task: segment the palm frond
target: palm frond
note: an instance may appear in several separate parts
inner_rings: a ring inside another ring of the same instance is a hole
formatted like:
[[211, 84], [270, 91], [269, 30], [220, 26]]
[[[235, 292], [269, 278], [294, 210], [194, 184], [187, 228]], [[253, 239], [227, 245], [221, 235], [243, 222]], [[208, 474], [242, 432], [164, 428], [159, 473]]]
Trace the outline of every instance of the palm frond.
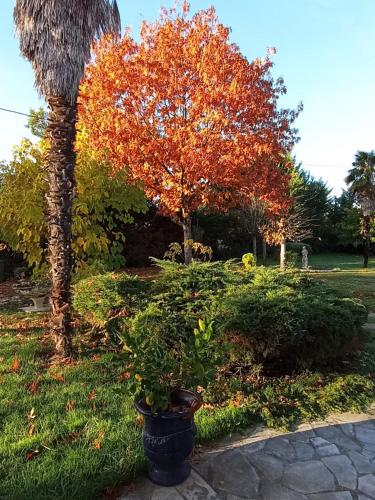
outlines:
[[92, 42], [104, 33], [112, 32], [117, 34], [121, 30], [119, 11], [115, 0], [16, 0], [14, 11], [14, 19], [17, 33], [20, 40], [20, 48], [22, 55], [30, 61], [35, 73], [37, 90], [44, 96], [51, 95], [65, 97], [71, 104], [75, 101], [85, 65], [90, 60]]
[[355, 156], [355, 160], [352, 165], [354, 166], [349, 170], [345, 182], [347, 183], [350, 193], [354, 194], [357, 199], [362, 198], [375, 199], [375, 151], [368, 152], [358, 151]]

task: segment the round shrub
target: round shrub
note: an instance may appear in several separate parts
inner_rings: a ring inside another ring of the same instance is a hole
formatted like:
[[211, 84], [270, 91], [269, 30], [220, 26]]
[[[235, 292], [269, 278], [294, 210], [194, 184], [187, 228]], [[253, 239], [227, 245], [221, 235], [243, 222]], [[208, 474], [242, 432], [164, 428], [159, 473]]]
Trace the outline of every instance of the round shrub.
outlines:
[[256, 265], [256, 257], [251, 253], [247, 253], [242, 256], [242, 262], [244, 266], [244, 268], [248, 271], [252, 270]]

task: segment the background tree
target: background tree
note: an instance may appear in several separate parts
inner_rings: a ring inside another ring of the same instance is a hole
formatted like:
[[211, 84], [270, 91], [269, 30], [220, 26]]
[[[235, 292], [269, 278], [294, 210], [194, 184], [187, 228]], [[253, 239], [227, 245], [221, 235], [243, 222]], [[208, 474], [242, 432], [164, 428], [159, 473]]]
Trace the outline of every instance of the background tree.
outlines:
[[271, 245], [280, 245], [280, 270], [286, 270], [286, 247], [287, 241], [294, 242], [301, 242], [311, 237], [312, 233], [312, 226], [314, 221], [310, 219], [303, 206], [298, 203], [298, 200], [295, 199], [293, 204], [285, 211], [274, 216], [269, 217], [268, 221], [260, 227], [261, 233], [266, 242]]
[[315, 222], [311, 227], [311, 237], [306, 241], [317, 251], [327, 249], [327, 234], [331, 229], [331, 223], [329, 220], [329, 215], [332, 202], [331, 195], [331, 190], [322, 179], [315, 179], [310, 173], [303, 169], [301, 165], [296, 164], [295, 159], [292, 159], [293, 167], [291, 171], [290, 190], [291, 197], [297, 200], [299, 207], [303, 207], [303, 211], [306, 217]]
[[[238, 224], [242, 229], [252, 240], [252, 252], [256, 259], [257, 257], [257, 238], [259, 234], [259, 229], [266, 221], [266, 213], [267, 209], [265, 203], [261, 200], [253, 196], [252, 195], [249, 199], [247, 204], [236, 210], [238, 218]], [[263, 248], [262, 253], [262, 260], [265, 261], [266, 257], [266, 250], [265, 246], [266, 242], [262, 237]]]
[[356, 201], [361, 208], [363, 213], [362, 222], [363, 248], [363, 255], [364, 259], [363, 266], [367, 269], [371, 242], [371, 222], [375, 209], [375, 151], [368, 152], [358, 151], [353, 162], [353, 167], [349, 172], [345, 180], [349, 188], [349, 190], [354, 196]]
[[189, 19], [189, 5], [184, 1], [181, 14], [175, 10], [164, 11], [160, 19], [153, 24], [143, 23], [138, 44], [128, 34], [119, 41], [108, 37], [97, 47], [94, 64], [90, 65], [80, 93], [80, 118], [90, 135], [91, 144], [106, 152], [115, 168], [120, 169], [126, 165], [135, 179], [141, 180], [147, 196], [158, 204], [160, 210], [182, 226], [185, 244], [185, 263], [191, 261], [191, 214], [200, 207], [223, 210], [243, 204], [253, 195], [263, 198], [272, 210], [277, 210], [285, 204], [284, 192], [289, 178], [278, 167], [281, 156], [293, 146], [296, 132], [290, 127], [297, 114], [293, 110], [277, 110], [278, 98], [287, 91], [281, 79], [274, 81], [270, 73], [273, 64], [268, 57], [250, 62], [242, 55], [238, 47], [229, 41], [230, 30], [219, 23], [213, 8], [199, 12]]
[[51, 294], [52, 316], [52, 329], [55, 340], [56, 354], [68, 357], [72, 352], [71, 333], [71, 293], [70, 289], [72, 262], [71, 243], [75, 153], [74, 149], [76, 114], [76, 101], [80, 81], [83, 75], [85, 64], [90, 58], [92, 41], [103, 32], [113, 31], [118, 33], [120, 24], [117, 5], [106, 0], [66, 0], [62, 2], [58, 0], [15, 0], [14, 19], [20, 42], [21, 53], [30, 61], [35, 73], [37, 88], [49, 104], [48, 129], [50, 144], [47, 161], [48, 191], [47, 197], [49, 242], [49, 256], [51, 267], [52, 289]]
[[44, 139], [48, 125], [48, 113], [42, 106], [37, 109], [30, 108], [28, 122], [26, 126], [31, 132], [34, 136], [40, 139]]
[[[79, 139], [80, 150], [77, 155], [76, 166], [76, 194], [73, 204], [72, 246], [74, 269], [79, 275], [93, 267], [111, 270], [124, 266], [123, 248], [125, 238], [122, 229], [123, 225], [133, 222], [133, 214], [147, 209], [145, 197], [141, 189], [127, 183], [125, 170], [110, 175], [110, 167], [94, 157], [83, 140]], [[0, 182], [0, 240], [6, 241], [12, 249], [22, 253], [29, 266], [37, 273], [42, 272], [47, 262], [47, 241], [46, 196], [48, 185], [44, 169], [43, 160], [47, 146], [46, 141], [42, 140], [37, 143], [24, 139], [14, 151], [12, 160], [3, 166], [2, 184]], [[38, 131], [42, 133], [42, 128], [38, 125]]]

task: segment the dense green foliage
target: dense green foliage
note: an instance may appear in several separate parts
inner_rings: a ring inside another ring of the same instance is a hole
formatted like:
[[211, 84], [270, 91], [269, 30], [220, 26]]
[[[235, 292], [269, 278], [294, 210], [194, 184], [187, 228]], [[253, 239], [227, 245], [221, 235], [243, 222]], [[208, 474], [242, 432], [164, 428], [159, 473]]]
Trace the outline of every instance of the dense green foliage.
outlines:
[[[141, 189], [126, 184], [126, 174], [121, 172], [111, 177], [108, 166], [96, 161], [87, 150], [78, 154], [76, 166], [76, 196], [73, 206], [73, 249], [75, 261], [75, 270], [82, 276], [88, 266], [98, 266], [103, 270], [120, 268], [124, 263], [123, 253], [124, 237], [121, 226], [132, 221], [130, 211], [146, 210], [145, 200]], [[47, 232], [45, 195], [47, 188], [43, 167], [43, 158], [46, 145], [43, 141], [37, 144], [25, 139], [19, 147], [15, 149], [13, 158], [3, 169], [0, 191], [0, 239], [8, 243], [11, 248], [22, 253], [29, 265], [38, 268], [46, 262], [47, 243], [46, 238]]]
[[[122, 335], [130, 349], [144, 352], [141, 356], [148, 356], [145, 366], [151, 363], [154, 355], [156, 368], [161, 359], [160, 373], [176, 373], [178, 362], [183, 365], [184, 351], [193, 353], [194, 331], [199, 320], [213, 321], [219, 340], [224, 337], [230, 340], [233, 350], [230, 363], [233, 368], [246, 366], [246, 371], [256, 369], [286, 373], [293, 373], [307, 368], [322, 369], [337, 367], [361, 336], [361, 325], [366, 321], [367, 311], [358, 301], [341, 297], [334, 289], [301, 273], [291, 272], [282, 273], [275, 269], [262, 267], [247, 271], [232, 262], [194, 263], [190, 266], [160, 261], [163, 271], [159, 279], [150, 286], [146, 304], [142, 299], [143, 290], [135, 288], [138, 298], [134, 300], [135, 308], [124, 307]], [[121, 310], [121, 292], [118, 284], [124, 279], [111, 274], [91, 278], [76, 286], [74, 303], [80, 305], [77, 309], [90, 323], [105, 307], [105, 317], [113, 317]], [[212, 343], [211, 352], [216, 352]]]
[[[368, 315], [364, 306], [350, 299], [338, 297], [336, 292], [324, 285], [302, 275], [290, 274], [281, 275], [278, 271], [271, 269], [261, 269], [255, 274], [251, 283], [241, 286], [230, 287], [224, 295], [216, 302], [220, 327], [224, 331], [244, 335], [247, 340], [247, 357], [257, 365], [291, 372], [309, 367], [321, 369], [334, 366], [336, 361], [341, 359], [352, 347], [351, 343], [361, 332], [360, 328]], [[237, 356], [236, 362], [240, 364], [242, 360]]]
[[146, 299], [149, 286], [147, 282], [135, 276], [130, 276], [124, 273], [119, 274], [111, 273], [107, 273], [80, 280], [73, 288], [73, 306], [75, 310], [89, 322], [92, 326], [101, 328], [108, 327], [108, 323], [120, 312], [126, 316], [133, 314], [139, 309]]
[[124, 325], [120, 337], [124, 343], [124, 349], [128, 352], [129, 360], [129, 375], [133, 378], [129, 388], [136, 398], [142, 398], [155, 411], [162, 411], [170, 409], [170, 393], [177, 387], [183, 387], [195, 390], [199, 387], [206, 389], [209, 383], [215, 379], [217, 368], [220, 364], [221, 350], [221, 344], [213, 329], [213, 324], [199, 319], [197, 326], [187, 336], [182, 333], [179, 335], [171, 334], [168, 323], [165, 319], [164, 313], [155, 303], [151, 303], [146, 309], [137, 313], [131, 321]]
[[330, 194], [332, 192], [322, 179], [316, 179], [308, 172], [303, 169], [300, 165], [296, 165], [292, 171], [290, 185], [290, 194], [294, 199], [304, 217], [308, 220], [308, 225], [312, 233], [311, 238], [307, 241], [317, 250], [321, 249], [322, 242], [327, 224], [329, 224], [329, 212], [332, 201]]
[[298, 253], [300, 256], [304, 245], [310, 254], [313, 252], [312, 246], [304, 242], [287, 242], [287, 243], [286, 247], [287, 251], [292, 251]]
[[352, 167], [349, 171], [345, 181], [349, 187], [349, 192], [355, 196], [359, 204], [362, 205], [363, 201], [367, 200], [371, 202], [371, 210], [374, 211], [375, 207], [375, 151], [366, 152], [364, 151], [357, 151]]

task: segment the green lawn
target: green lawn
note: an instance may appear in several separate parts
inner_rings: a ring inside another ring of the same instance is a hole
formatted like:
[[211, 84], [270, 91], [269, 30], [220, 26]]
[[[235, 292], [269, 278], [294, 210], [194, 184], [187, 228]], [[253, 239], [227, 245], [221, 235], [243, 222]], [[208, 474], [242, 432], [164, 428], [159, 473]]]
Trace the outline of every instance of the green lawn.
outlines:
[[341, 294], [362, 300], [369, 310], [375, 311], [375, 257], [370, 258], [368, 270], [363, 268], [363, 258], [359, 255], [337, 254], [314, 254], [309, 257], [309, 264], [312, 268], [326, 270], [331, 269], [338, 269], [333, 272], [328, 272], [314, 273], [312, 276], [327, 282], [333, 287], [338, 290]]
[[[321, 254], [313, 254], [309, 256], [309, 263], [310, 267], [316, 270], [322, 270], [322, 273], [314, 272], [311, 276], [327, 282], [345, 296], [361, 299], [370, 311], [375, 311], [375, 257], [370, 258], [368, 270], [363, 268], [363, 260], [360, 255], [325, 253]], [[270, 265], [277, 265], [277, 261], [270, 261]], [[326, 271], [335, 269], [335, 271], [329, 272]]]
[[313, 274], [313, 276], [330, 284], [334, 288], [338, 290], [343, 296], [347, 296], [361, 300], [370, 311], [375, 311], [375, 269], [367, 271], [361, 270], [348, 270], [336, 272], [325, 272]]
[[[343, 254], [333, 253], [323, 253], [319, 254], [311, 254], [309, 257], [309, 265], [314, 268], [321, 269], [332, 269], [337, 268], [345, 270], [355, 270], [353, 269], [363, 270], [363, 257], [360, 255]], [[369, 269], [375, 269], [375, 257], [369, 258]]]

